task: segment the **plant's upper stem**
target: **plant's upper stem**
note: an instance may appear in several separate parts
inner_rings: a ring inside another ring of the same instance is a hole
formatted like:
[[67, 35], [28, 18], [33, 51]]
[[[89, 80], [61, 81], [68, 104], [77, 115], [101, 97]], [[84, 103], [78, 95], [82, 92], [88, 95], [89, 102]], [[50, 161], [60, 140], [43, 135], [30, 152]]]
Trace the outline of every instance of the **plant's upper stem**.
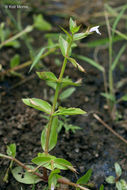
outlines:
[[72, 41], [70, 41], [67, 49], [67, 53], [65, 58], [64, 59], [60, 74], [58, 80], [58, 82], [56, 88], [54, 99], [52, 107], [51, 115], [50, 116], [47, 129], [46, 132], [46, 142], [45, 149], [45, 153], [48, 154], [49, 148], [49, 141], [51, 129], [52, 123], [54, 117], [53, 115], [55, 111], [58, 98], [61, 85], [61, 83], [63, 76], [66, 66], [67, 62], [67, 58], [69, 55], [69, 53], [73, 39], [73, 35], [71, 40]]

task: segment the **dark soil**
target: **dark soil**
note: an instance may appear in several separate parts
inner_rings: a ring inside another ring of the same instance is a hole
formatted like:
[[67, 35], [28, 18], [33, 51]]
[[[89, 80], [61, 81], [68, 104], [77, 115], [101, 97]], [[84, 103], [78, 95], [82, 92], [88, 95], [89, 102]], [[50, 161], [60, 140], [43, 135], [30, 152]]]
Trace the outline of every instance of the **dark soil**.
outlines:
[[[63, 128], [58, 138], [58, 142], [56, 148], [51, 153], [59, 157], [64, 158], [71, 162], [76, 168], [79, 174], [74, 174], [69, 171], [62, 173], [72, 181], [76, 181], [81, 176], [90, 168], [94, 171], [91, 180], [94, 185], [94, 189], [98, 189], [102, 182], [107, 190], [114, 189], [114, 186], [108, 186], [105, 181], [106, 177], [110, 175], [115, 176], [114, 167], [114, 163], [117, 162], [121, 165], [123, 172], [122, 176], [126, 181], [127, 177], [127, 162], [126, 158], [127, 154], [127, 145], [120, 140], [99, 123], [93, 116], [94, 112], [98, 114], [107, 124], [127, 140], [127, 129], [126, 125], [119, 122], [112, 122], [107, 110], [105, 108], [105, 99], [99, 94], [104, 91], [102, 75], [97, 70], [85, 63], [81, 63], [88, 73], [85, 75], [75, 70], [70, 66], [68, 66], [65, 75], [69, 75], [74, 80], [81, 78], [83, 78], [83, 83], [81, 87], [77, 87], [77, 91], [75, 91], [71, 98], [62, 103], [65, 107], [80, 107], [89, 113], [85, 116], [76, 116], [71, 117], [71, 123], [80, 126], [82, 130], [78, 130], [74, 133], [70, 132], [66, 134]], [[32, 158], [36, 156], [38, 152], [42, 152], [40, 138], [41, 132], [47, 121], [42, 116], [40, 112], [24, 105], [21, 99], [23, 98], [32, 97], [41, 98], [47, 100], [49, 96], [51, 96], [53, 92], [48, 88], [44, 82], [38, 79], [33, 73], [33, 77], [29, 78], [31, 76], [27, 74], [28, 68], [23, 73], [27, 81], [24, 83], [20, 83], [21, 80], [14, 77], [5, 77], [3, 81], [0, 82], [1, 88], [0, 123], [0, 153], [6, 153], [6, 146], [12, 143], [16, 143], [17, 149], [17, 159], [24, 163], [30, 163]], [[7, 168], [9, 165], [9, 161], [0, 159], [0, 190], [22, 190], [28, 190], [32, 189], [32, 186], [23, 185], [15, 181], [11, 174], [9, 176], [9, 181], [6, 185], [2, 180]], [[54, 71], [58, 76], [59, 70], [58, 66], [54, 66], [54, 57], [43, 60], [47, 67], [48, 66], [49, 70]], [[126, 120], [127, 114], [127, 104], [122, 103], [116, 106], [122, 116], [122, 120]], [[115, 74], [115, 80], [116, 82], [123, 78], [125, 78], [127, 74], [127, 69], [124, 70], [121, 75], [118, 69]], [[100, 63], [104, 63], [108, 55], [106, 50], [101, 50], [99, 54]], [[40, 183], [36, 185], [35, 189], [38, 190], [44, 189], [45, 183]], [[84, 50], [78, 50], [81, 54], [88, 55], [92, 55], [93, 52]], [[5, 65], [8, 61], [3, 50], [1, 56], [3, 59], [3, 65]], [[120, 90], [121, 94], [117, 92], [116, 96], [121, 96], [126, 90], [124, 85]], [[6, 52], [10, 52], [8, 55], [16, 53], [12, 49], [6, 48]], [[123, 60], [127, 60], [127, 54], [123, 59]], [[19, 81], [19, 85], [15, 86], [16, 85]]]

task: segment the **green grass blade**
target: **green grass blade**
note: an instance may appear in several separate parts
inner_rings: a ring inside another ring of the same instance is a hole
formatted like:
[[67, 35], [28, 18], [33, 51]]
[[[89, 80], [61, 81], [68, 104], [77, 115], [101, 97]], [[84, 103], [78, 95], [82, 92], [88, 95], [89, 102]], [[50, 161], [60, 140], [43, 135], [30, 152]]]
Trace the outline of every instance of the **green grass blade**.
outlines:
[[116, 18], [113, 24], [113, 28], [112, 26], [113, 29], [112, 36], [114, 36], [114, 31], [116, 28], [120, 20], [124, 13], [127, 8], [127, 4], [125, 5], [124, 5], [118, 16]]
[[81, 60], [85, 61], [91, 65], [95, 67], [102, 72], [104, 72], [104, 67], [100, 65], [100, 64], [89, 58], [81, 55], [75, 55], [74, 53], [74, 57], [75, 57]]
[[110, 6], [107, 4], [104, 5], [107, 11], [113, 15], [116, 15], [118, 13], [114, 10], [116, 9], [114, 9]]
[[122, 54], [125, 50], [126, 49], [126, 45], [123, 45], [116, 57], [112, 64], [112, 68], [111, 66], [112, 71], [115, 69]]
[[[89, 42], [84, 45], [86, 47], [93, 48], [98, 47], [104, 45], [108, 45], [109, 43], [109, 38], [104, 38], [102, 39], [96, 40]], [[115, 35], [112, 39], [113, 43], [124, 39], [118, 35], [116, 37]]]
[[33, 68], [34, 66], [35, 68], [35, 66], [39, 61], [41, 56], [45, 50], [47, 48], [43, 47], [39, 52], [36, 57], [35, 57], [29, 71], [30, 73]]
[[35, 190], [35, 184], [32, 185], [32, 190]]
[[115, 34], [116, 33], [122, 38], [126, 40], [127, 40], [127, 34], [124, 34], [117, 30], [114, 30]]

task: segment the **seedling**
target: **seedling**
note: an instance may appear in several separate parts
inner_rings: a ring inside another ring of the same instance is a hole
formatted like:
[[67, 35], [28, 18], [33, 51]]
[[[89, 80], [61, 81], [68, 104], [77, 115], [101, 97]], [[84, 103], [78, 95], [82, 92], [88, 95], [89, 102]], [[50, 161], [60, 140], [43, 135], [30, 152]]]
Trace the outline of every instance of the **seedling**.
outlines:
[[[14, 144], [9, 144], [11, 145], [7, 146], [7, 153], [8, 155], [13, 157], [14, 159], [16, 155], [16, 145]], [[12, 169], [13, 164], [13, 160], [11, 160], [10, 164], [7, 170], [3, 180], [4, 182], [8, 182], [9, 171]]]
[[124, 179], [120, 179], [120, 178], [122, 174], [122, 170], [119, 164], [116, 162], [114, 166], [115, 166], [116, 177], [112, 176], [110, 176], [106, 178], [106, 182], [110, 184], [115, 184], [116, 188], [116, 189], [121, 190], [127, 190], [127, 184], [125, 180]]
[[[11, 169], [13, 175], [16, 180], [22, 183], [29, 184], [35, 184], [41, 181], [47, 182], [49, 189], [54, 190], [58, 183], [62, 183], [74, 186], [77, 190], [81, 189], [88, 190], [88, 188], [82, 186], [86, 186], [88, 182], [91, 175], [91, 169], [82, 177], [76, 182], [78, 183], [73, 183], [69, 180], [65, 178], [60, 175], [61, 170], [71, 170], [72, 172], [76, 172], [76, 170], [70, 162], [62, 158], [58, 158], [48, 153], [56, 146], [58, 134], [58, 124], [60, 123], [59, 118], [61, 116], [77, 115], [81, 114], [85, 115], [87, 112], [79, 108], [72, 107], [68, 108], [60, 106], [59, 105], [58, 99], [60, 96], [61, 89], [65, 86], [77, 86], [77, 83], [74, 82], [69, 78], [64, 77], [64, 74], [67, 64], [71, 63], [75, 68], [82, 72], [85, 72], [84, 68], [73, 58], [71, 57], [72, 53], [72, 47], [74, 42], [78, 40], [82, 39], [86, 37], [95, 31], [98, 33], [98, 27], [94, 27], [90, 29], [88, 29], [84, 32], [78, 33], [80, 26], [77, 26], [76, 22], [70, 19], [69, 25], [70, 33], [61, 27], [61, 29], [66, 33], [66, 39], [60, 35], [59, 40], [58, 47], [59, 47], [64, 58], [62, 66], [60, 73], [58, 78], [54, 73], [46, 71], [41, 72], [37, 72], [38, 77], [43, 80], [52, 82], [52, 83], [56, 84], [55, 92], [52, 105], [48, 102], [44, 100], [36, 98], [32, 98], [22, 99], [25, 104], [44, 113], [48, 116], [48, 122], [42, 131], [41, 138], [41, 144], [43, 152], [42, 153], [38, 153], [36, 157], [32, 159], [32, 163], [36, 165], [36, 168], [32, 165], [26, 165], [22, 163], [18, 160], [12, 155], [7, 156], [7, 155], [0, 154], [0, 157], [6, 158], [11, 160], [17, 163], [20, 166], [13, 169]], [[45, 49], [43, 48], [40, 53], [34, 61], [32, 65], [30, 70], [35, 66], [36, 62]], [[39, 169], [43, 167], [43, 176]], [[102, 185], [99, 189], [103, 189]], [[14, 151], [10, 149], [12, 152]]]

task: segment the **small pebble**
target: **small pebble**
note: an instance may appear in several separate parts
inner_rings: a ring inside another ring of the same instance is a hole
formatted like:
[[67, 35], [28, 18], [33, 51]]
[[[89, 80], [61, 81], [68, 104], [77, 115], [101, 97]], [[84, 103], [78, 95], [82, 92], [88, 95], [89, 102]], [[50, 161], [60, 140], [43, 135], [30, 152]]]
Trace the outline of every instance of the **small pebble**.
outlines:
[[89, 102], [89, 98], [86, 96], [84, 99], [85, 102]]
[[108, 110], [108, 105], [105, 105], [103, 106], [105, 110]]
[[79, 149], [77, 147], [75, 150], [76, 153], [79, 153]]

